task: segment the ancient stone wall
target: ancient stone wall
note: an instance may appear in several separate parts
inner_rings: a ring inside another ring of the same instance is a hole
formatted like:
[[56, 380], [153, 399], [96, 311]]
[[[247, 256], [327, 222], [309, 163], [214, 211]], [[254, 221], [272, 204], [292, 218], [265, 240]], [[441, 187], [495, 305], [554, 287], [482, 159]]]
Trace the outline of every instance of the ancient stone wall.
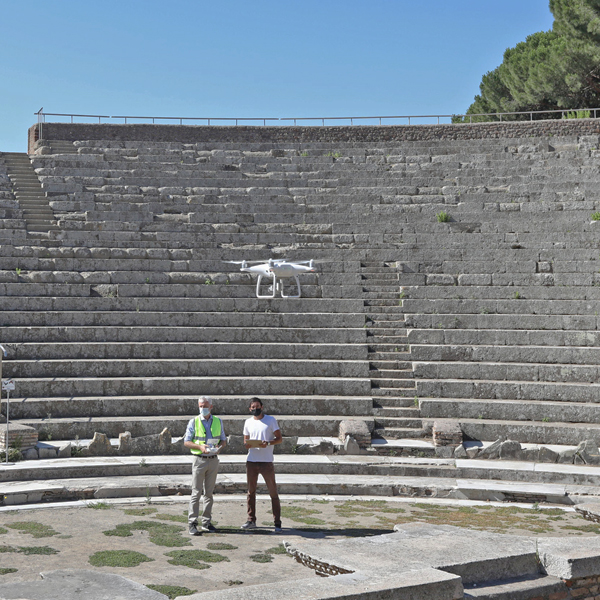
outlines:
[[[195, 143], [200, 142], [278, 143], [353, 142], [369, 142], [458, 140], [590, 135], [600, 133], [600, 119], [570, 119], [526, 122], [499, 122], [463, 124], [388, 126], [316, 126], [312, 127], [282, 126], [190, 126], [146, 124], [91, 124], [43, 123], [40, 139], [49, 140], [109, 140]], [[39, 123], [29, 128], [28, 145], [29, 154], [33, 153], [35, 141], [40, 137]]]

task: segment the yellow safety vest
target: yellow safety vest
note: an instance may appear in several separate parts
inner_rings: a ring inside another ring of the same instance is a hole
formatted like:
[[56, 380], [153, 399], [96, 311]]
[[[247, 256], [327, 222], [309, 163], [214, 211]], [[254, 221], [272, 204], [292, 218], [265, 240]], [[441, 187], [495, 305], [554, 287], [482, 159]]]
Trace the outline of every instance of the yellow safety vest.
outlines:
[[[200, 415], [195, 418], [195, 428], [194, 437], [192, 441], [197, 444], [206, 444], [206, 431], [204, 421]], [[213, 415], [211, 427], [211, 437], [214, 438], [220, 439], [222, 428], [221, 419]], [[201, 455], [202, 451], [198, 449], [194, 448], [190, 450], [192, 454]]]

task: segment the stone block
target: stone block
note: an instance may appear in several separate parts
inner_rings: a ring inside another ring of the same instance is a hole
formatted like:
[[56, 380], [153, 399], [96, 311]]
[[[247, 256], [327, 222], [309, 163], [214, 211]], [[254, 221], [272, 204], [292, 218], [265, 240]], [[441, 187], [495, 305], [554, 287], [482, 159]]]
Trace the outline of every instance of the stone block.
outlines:
[[115, 454], [116, 451], [113, 449], [107, 436], [103, 433], [95, 432], [92, 440], [89, 445], [88, 450], [90, 456], [109, 456]]
[[53, 459], [57, 458], [57, 449], [51, 446], [42, 446], [37, 448], [39, 459]]
[[433, 427], [433, 438], [434, 446], [438, 447], [449, 446], [453, 448], [462, 444], [463, 440], [463, 435], [459, 421], [449, 420], [439, 420], [434, 422]]
[[454, 458], [460, 459], [464, 459], [468, 457], [468, 455], [467, 451], [462, 444], [458, 446], [457, 446], [454, 451]]
[[24, 460], [35, 460], [39, 458], [38, 452], [37, 448], [30, 448], [22, 452], [22, 455]]
[[600, 453], [598, 447], [594, 441], [590, 440], [585, 440], [580, 442], [576, 449], [577, 455], [583, 460], [585, 464], [600, 464]]
[[339, 439], [344, 445], [347, 436], [352, 436], [361, 448], [367, 447], [371, 442], [371, 435], [366, 422], [358, 419], [350, 419], [348, 420], [342, 420], [339, 425]]
[[478, 457], [481, 458], [491, 459], [495, 459], [499, 458], [500, 448], [502, 441], [501, 439], [497, 439], [497, 440], [485, 448], [481, 451]]
[[343, 447], [346, 455], [356, 455], [360, 454], [360, 447], [357, 441], [352, 435], [348, 434], [345, 438]]
[[521, 459], [522, 455], [522, 450], [521, 445], [518, 441], [508, 440], [500, 444], [499, 451], [499, 458], [502, 460], [517, 460]]
[[539, 452], [539, 462], [552, 463], [557, 462], [558, 457], [558, 453], [544, 446], [541, 446]]
[[70, 458], [71, 456], [71, 442], [67, 442], [62, 444], [58, 447], [57, 453], [57, 457], [60, 458]]

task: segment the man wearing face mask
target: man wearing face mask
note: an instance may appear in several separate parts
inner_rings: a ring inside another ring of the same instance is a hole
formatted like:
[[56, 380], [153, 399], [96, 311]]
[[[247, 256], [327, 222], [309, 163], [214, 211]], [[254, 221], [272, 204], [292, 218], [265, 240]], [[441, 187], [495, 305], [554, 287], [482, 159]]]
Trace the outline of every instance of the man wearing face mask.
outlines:
[[248, 491], [247, 502], [248, 521], [241, 528], [248, 530], [256, 527], [256, 491], [259, 473], [263, 477], [268, 489], [271, 499], [274, 520], [275, 532], [281, 532], [281, 513], [280, 502], [278, 494], [273, 463], [273, 446], [282, 443], [282, 434], [275, 418], [264, 413], [262, 401], [255, 397], [250, 400], [249, 408], [252, 417], [246, 420], [244, 426], [244, 444], [248, 451], [246, 467]]
[[[189, 421], [184, 438], [184, 447], [189, 448], [194, 457], [192, 479], [192, 491], [189, 506], [188, 515], [189, 535], [202, 535], [200, 531], [211, 532], [217, 531], [211, 521], [211, 517], [213, 502], [213, 493], [216, 482], [219, 465], [218, 453], [226, 446], [226, 438], [221, 419], [211, 414], [213, 406], [212, 400], [207, 397], [200, 397], [198, 401], [199, 415]], [[203, 507], [201, 531], [198, 528], [198, 523], [200, 496], [202, 492]]]

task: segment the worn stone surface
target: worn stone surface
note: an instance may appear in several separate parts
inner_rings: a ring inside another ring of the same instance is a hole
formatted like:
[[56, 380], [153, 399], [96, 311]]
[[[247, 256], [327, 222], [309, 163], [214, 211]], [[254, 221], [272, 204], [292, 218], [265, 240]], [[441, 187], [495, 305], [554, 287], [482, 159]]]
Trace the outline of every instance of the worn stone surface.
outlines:
[[11, 583], [0, 583], [0, 597], [7, 600], [13, 599], [28, 600], [81, 600], [82, 595], [88, 600], [165, 600], [167, 596], [152, 590], [143, 585], [116, 574], [84, 570], [58, 570], [42, 573], [39, 580]]

